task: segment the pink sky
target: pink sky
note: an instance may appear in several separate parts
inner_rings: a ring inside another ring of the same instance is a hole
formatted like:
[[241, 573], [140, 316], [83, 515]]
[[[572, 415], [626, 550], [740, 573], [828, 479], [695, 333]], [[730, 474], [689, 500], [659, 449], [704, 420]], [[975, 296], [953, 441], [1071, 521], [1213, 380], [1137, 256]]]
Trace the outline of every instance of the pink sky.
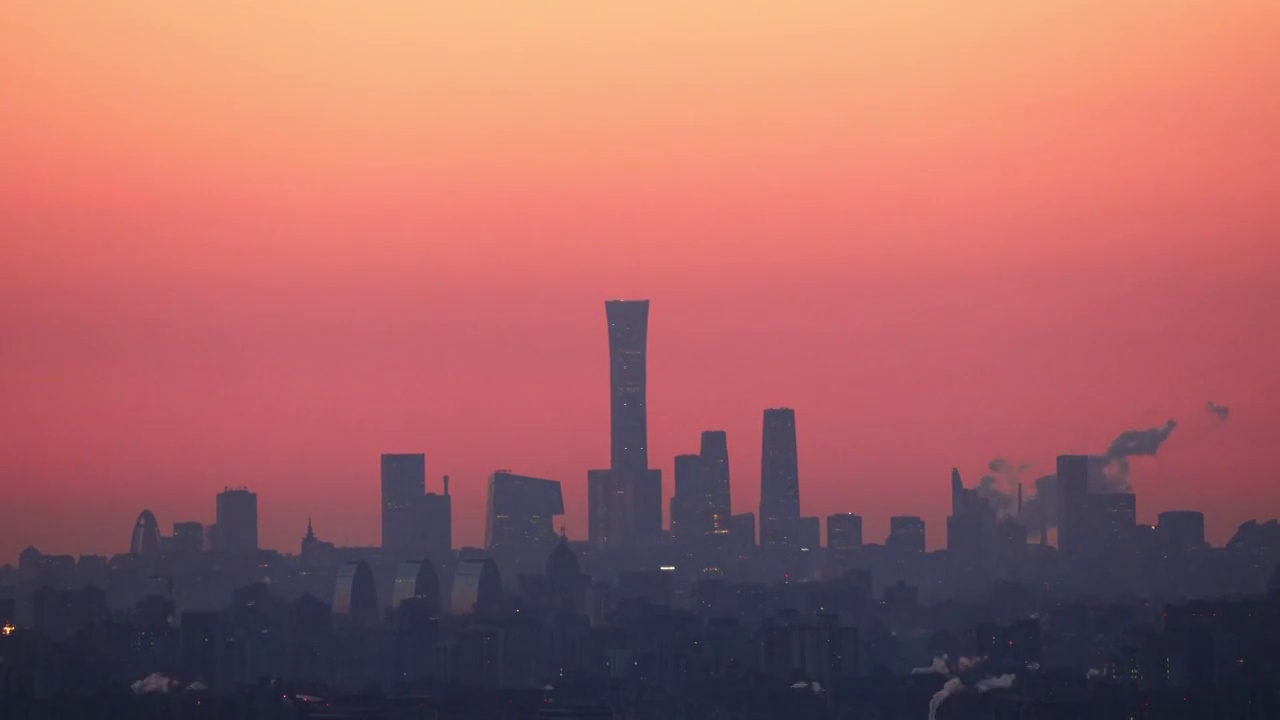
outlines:
[[[701, 429], [729, 431], [735, 512], [756, 509], [762, 408], [785, 404], [797, 410], [803, 512], [864, 514], [869, 541], [884, 537], [889, 514], [924, 514], [932, 546], [942, 544], [950, 467], [975, 482], [988, 459], [1001, 455], [1048, 470], [1056, 453], [1101, 451], [1120, 430], [1181, 421], [1159, 457], [1134, 463], [1140, 519], [1174, 508], [1203, 508], [1215, 543], [1248, 518], [1280, 516], [1274, 454], [1280, 431], [1279, 345], [1273, 315], [1280, 302], [1280, 62], [1280, 6], [1270, 2], [984, 3], [824, 3], [802, 10], [764, 2], [569, 3], [486, 10], [478, 3], [291, 1], [208, 4], [72, 2], [15, 3], [0, 11], [0, 474], [7, 509], [0, 532], [0, 562], [30, 543], [48, 552], [124, 552], [132, 519], [145, 506], [162, 521], [212, 520], [214, 493], [241, 483], [260, 493], [263, 544], [293, 551], [310, 514], [321, 536], [356, 544], [376, 541], [378, 453], [425, 451], [432, 488], [445, 472], [454, 478], [456, 544], [480, 542], [484, 477], [499, 467], [563, 481], [571, 536], [585, 536], [585, 470], [608, 464], [607, 352], [603, 300], [650, 297], [650, 448], [670, 492], [671, 457], [695, 449]], [[1202, 407], [1209, 399], [1232, 406], [1231, 420], [1220, 425]]]

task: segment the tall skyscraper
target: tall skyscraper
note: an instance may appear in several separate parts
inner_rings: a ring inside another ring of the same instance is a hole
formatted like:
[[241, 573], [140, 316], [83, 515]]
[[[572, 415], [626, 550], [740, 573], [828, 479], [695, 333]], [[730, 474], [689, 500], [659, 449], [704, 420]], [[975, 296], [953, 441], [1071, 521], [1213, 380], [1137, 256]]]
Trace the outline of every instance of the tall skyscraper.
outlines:
[[429, 557], [441, 561], [451, 553], [452, 547], [451, 520], [451, 497], [449, 493], [449, 477], [443, 476], [443, 494], [426, 492], [419, 500], [419, 510], [417, 514], [418, 534], [421, 538], [422, 551]]
[[228, 487], [216, 497], [216, 549], [225, 552], [255, 552], [258, 548], [258, 518], [256, 494], [244, 488], [233, 489]]
[[1086, 530], [1089, 477], [1092, 464], [1089, 457], [1084, 455], [1063, 455], [1058, 457], [1056, 462], [1058, 491], [1058, 546], [1060, 551], [1069, 557], [1077, 556], [1087, 544]]
[[773, 408], [764, 411], [762, 451], [760, 518], [760, 546], [796, 546], [800, 511], [796, 431], [794, 410], [787, 408]]
[[727, 529], [731, 511], [730, 478], [726, 432], [721, 430], [710, 430], [702, 432], [701, 439], [700, 454], [703, 460], [710, 490], [712, 519], [715, 531]]
[[425, 493], [425, 455], [420, 454], [382, 454], [380, 463], [382, 519], [382, 548], [390, 550], [413, 551], [418, 543], [417, 518], [421, 500]]
[[649, 301], [606, 301], [606, 309], [609, 337], [611, 404], [611, 469], [615, 471], [631, 471], [640, 472], [648, 469], [646, 391], [646, 354]]
[[608, 501], [605, 508], [608, 542], [625, 543], [637, 538], [658, 536], [662, 527], [661, 472], [647, 467], [646, 354], [649, 301], [606, 301], [606, 313], [609, 334], [611, 417], [611, 442]]

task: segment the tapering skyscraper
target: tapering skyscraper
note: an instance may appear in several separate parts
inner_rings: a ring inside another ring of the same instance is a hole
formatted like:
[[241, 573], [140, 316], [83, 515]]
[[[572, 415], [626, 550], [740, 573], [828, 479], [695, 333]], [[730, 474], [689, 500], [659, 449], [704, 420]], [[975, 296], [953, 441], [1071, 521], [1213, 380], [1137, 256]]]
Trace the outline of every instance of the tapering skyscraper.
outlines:
[[610, 437], [611, 442], [610, 465], [605, 496], [610, 500], [600, 526], [609, 528], [605, 534], [609, 543], [624, 543], [641, 536], [658, 535], [662, 526], [661, 475], [659, 470], [649, 470], [647, 448], [646, 374], [646, 354], [649, 301], [606, 301], [606, 313], [609, 334], [611, 418]]
[[727, 434], [721, 430], [710, 430], [702, 432], [700, 454], [703, 460], [711, 497], [711, 510], [714, 530], [727, 530], [731, 512], [731, 504], [729, 462], [727, 450]]
[[764, 411], [762, 446], [760, 520], [760, 545], [765, 546], [792, 546], [796, 545], [800, 512], [796, 431], [794, 410], [787, 408], [773, 408]]

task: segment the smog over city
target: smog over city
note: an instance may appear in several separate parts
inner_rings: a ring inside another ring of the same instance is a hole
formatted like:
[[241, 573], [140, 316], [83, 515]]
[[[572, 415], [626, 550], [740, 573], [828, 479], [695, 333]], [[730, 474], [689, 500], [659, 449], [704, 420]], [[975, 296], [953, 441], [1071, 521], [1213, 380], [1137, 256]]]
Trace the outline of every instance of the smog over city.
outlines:
[[1280, 720], [1280, 384], [1279, 304], [1280, 4], [1236, 2], [737, 2], [472, 3], [405, 0], [206, 3], [130, 0], [112, 3], [12, 2], [0, 15], [0, 720], [321, 720]]

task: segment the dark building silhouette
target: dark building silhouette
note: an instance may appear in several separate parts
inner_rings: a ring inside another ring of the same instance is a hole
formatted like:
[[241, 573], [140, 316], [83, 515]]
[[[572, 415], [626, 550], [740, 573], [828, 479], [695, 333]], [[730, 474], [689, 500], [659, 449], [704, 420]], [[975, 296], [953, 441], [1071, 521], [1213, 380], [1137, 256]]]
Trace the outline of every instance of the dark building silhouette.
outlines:
[[590, 586], [590, 577], [582, 573], [576, 554], [570, 549], [566, 540], [562, 537], [547, 559], [546, 568], [547, 585], [551, 603], [551, 609], [556, 612], [579, 614], [585, 614], [587, 605], [587, 593]]
[[974, 489], [965, 488], [958, 470], [953, 468], [951, 474], [951, 513], [946, 520], [947, 549], [958, 569], [963, 576], [980, 582], [997, 560], [994, 553], [996, 541], [997, 515], [991, 504]]
[[503, 593], [501, 576], [497, 564], [491, 559], [468, 559], [460, 562], [455, 570], [450, 601], [450, 612], [454, 615], [488, 615], [496, 612], [502, 603]]
[[134, 523], [130, 546], [130, 553], [138, 555], [153, 555], [159, 553], [161, 548], [161, 539], [159, 525], [155, 516], [150, 510], [143, 510]]
[[609, 334], [611, 401], [611, 444], [610, 467], [614, 472], [648, 470], [646, 391], [646, 354], [649, 301], [606, 301], [606, 311]]
[[797, 535], [800, 512], [796, 431], [794, 410], [787, 408], [765, 409], [763, 425], [760, 516], [760, 546], [794, 546], [798, 540]]
[[378, 624], [379, 612], [375, 580], [371, 569], [367, 562], [362, 560], [343, 563], [338, 569], [335, 585], [332, 609], [334, 615], [354, 627], [370, 628]]
[[434, 564], [429, 560], [417, 560], [400, 562], [395, 578], [392, 593], [392, 609], [399, 609], [406, 600], [417, 599], [421, 600], [420, 609], [430, 617], [439, 617], [442, 613], [442, 606], [439, 580]]
[[1204, 514], [1197, 511], [1180, 510], [1160, 513], [1156, 527], [1157, 535], [1162, 546], [1166, 552], [1189, 552], [1206, 548], [1204, 522]]
[[890, 518], [890, 531], [885, 543], [886, 548], [897, 552], [916, 553], [924, 553], [926, 548], [926, 533], [924, 520], [915, 516], [895, 516]]
[[827, 544], [829, 549], [837, 551], [849, 550], [861, 547], [863, 543], [863, 536], [862, 517], [852, 513], [838, 513], [827, 517]]
[[449, 493], [449, 476], [444, 476], [442, 481], [443, 493], [428, 492], [419, 499], [419, 509], [417, 519], [420, 538], [421, 552], [433, 558], [443, 558], [449, 555], [452, 549], [452, 497]]
[[709, 471], [702, 455], [685, 454], [674, 457], [674, 493], [671, 499], [670, 523], [672, 534], [677, 540], [685, 541], [712, 533], [715, 528], [713, 505]]
[[614, 491], [611, 480], [611, 472], [605, 469], [588, 470], [587, 478], [588, 498], [588, 538], [593, 547], [602, 548], [609, 545], [609, 509], [617, 503], [612, 496]]
[[1062, 455], [1057, 458], [1058, 513], [1058, 546], [1060, 551], [1069, 558], [1077, 558], [1085, 552], [1090, 543], [1088, 527], [1089, 523], [1088, 499], [1090, 492], [1090, 478], [1101, 471], [1106, 459], [1083, 455]]
[[647, 439], [647, 359], [646, 354], [649, 301], [606, 301], [606, 315], [609, 329], [611, 448], [606, 511], [607, 537], [609, 542], [625, 544], [639, 538], [656, 536], [662, 529], [662, 497], [660, 472], [648, 468]]
[[494, 473], [489, 477], [486, 513], [485, 547], [521, 549], [541, 545], [549, 545], [557, 539], [554, 527], [554, 517], [565, 513], [560, 482], [519, 475], [503, 470]]
[[734, 546], [739, 548], [756, 545], [756, 521], [754, 513], [739, 513], [730, 516], [728, 528], [728, 534]]
[[170, 540], [170, 546], [175, 552], [188, 553], [201, 552], [204, 548], [205, 529], [202, 523], [187, 521], [185, 522], [174, 522], [173, 527], [173, 534]]
[[244, 488], [227, 488], [216, 497], [215, 549], [224, 552], [255, 552], [258, 548], [258, 520], [257, 495]]
[[801, 517], [797, 522], [797, 537], [798, 547], [803, 550], [814, 551], [820, 549], [821, 533], [820, 518], [813, 516]]
[[406, 551], [421, 551], [421, 533], [419, 529], [419, 510], [425, 491], [425, 456], [421, 454], [382, 454], [380, 463], [382, 544], [383, 549]]
[[709, 489], [713, 528], [717, 530], [727, 529], [731, 513], [730, 473], [726, 432], [721, 430], [708, 430], [701, 434], [700, 454], [704, 464]]

